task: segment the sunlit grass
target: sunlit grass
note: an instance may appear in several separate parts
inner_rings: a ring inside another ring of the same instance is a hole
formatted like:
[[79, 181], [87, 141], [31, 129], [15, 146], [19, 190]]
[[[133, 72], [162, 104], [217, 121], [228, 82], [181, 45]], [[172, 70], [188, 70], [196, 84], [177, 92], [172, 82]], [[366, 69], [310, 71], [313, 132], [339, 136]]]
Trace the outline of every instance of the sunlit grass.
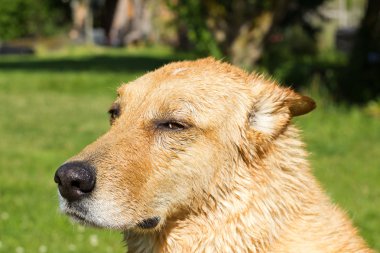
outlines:
[[379, 250], [380, 246], [380, 196], [379, 184], [380, 180], [380, 119], [369, 116], [358, 109], [353, 108], [349, 109], [325, 108], [322, 107], [304, 118], [300, 118], [297, 122], [303, 130], [304, 140], [308, 144], [308, 148], [311, 153], [310, 157], [315, 174], [320, 180], [332, 199], [347, 211], [354, 222], [358, 226], [361, 233], [372, 246]]
[[[106, 112], [114, 97], [117, 86], [165, 63], [176, 58], [169, 50], [140, 50], [135, 51], [95, 49], [98, 51], [70, 49], [52, 56], [46, 55], [25, 58], [21, 57], [0, 58], [0, 252], [124, 252], [122, 237], [118, 232], [86, 228], [70, 223], [67, 218], [59, 213], [56, 187], [53, 178], [56, 168], [69, 157], [94, 140], [108, 129], [108, 120]], [[346, 109], [322, 106], [309, 115], [301, 117], [295, 121], [303, 130], [304, 139], [311, 154], [310, 158], [317, 175], [331, 197], [349, 213], [365, 238], [375, 248], [380, 250], [380, 157], [380, 120], [366, 115], [359, 109]]]

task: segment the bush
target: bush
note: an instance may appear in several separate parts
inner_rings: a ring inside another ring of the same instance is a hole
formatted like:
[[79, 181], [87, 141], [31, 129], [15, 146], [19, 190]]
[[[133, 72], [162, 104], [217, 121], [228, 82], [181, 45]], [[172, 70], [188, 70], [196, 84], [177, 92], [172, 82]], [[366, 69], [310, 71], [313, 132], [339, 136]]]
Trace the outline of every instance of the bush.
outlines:
[[17, 38], [45, 35], [50, 35], [56, 32], [58, 27], [61, 27], [64, 22], [68, 21], [69, 5], [62, 2], [63, 1], [49, 0], [1, 0], [0, 17], [0, 41], [5, 41]]

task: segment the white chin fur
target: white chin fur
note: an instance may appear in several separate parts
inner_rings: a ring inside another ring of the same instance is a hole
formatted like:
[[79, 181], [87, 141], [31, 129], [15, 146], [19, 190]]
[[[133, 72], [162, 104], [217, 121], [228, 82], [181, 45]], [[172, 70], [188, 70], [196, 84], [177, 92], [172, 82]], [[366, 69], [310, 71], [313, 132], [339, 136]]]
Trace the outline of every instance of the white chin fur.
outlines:
[[98, 200], [90, 198], [83, 199], [78, 202], [70, 203], [59, 194], [60, 210], [69, 216], [75, 221], [85, 225], [114, 229], [121, 229], [123, 230], [128, 227], [129, 224], [132, 225], [132, 222], [125, 217], [125, 214], [123, 215], [122, 211], [115, 202], [108, 200]]

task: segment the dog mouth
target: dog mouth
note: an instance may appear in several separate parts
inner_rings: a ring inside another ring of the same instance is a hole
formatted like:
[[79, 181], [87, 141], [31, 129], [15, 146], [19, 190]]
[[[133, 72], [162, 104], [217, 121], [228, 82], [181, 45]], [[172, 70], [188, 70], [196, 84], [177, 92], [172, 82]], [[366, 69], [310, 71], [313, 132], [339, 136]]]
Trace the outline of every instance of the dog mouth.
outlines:
[[63, 212], [68, 216], [74, 221], [82, 225], [94, 227], [100, 227], [99, 225], [92, 221], [87, 218], [86, 217], [86, 216], [80, 213], [73, 211], [70, 210], [68, 211]]
[[137, 227], [141, 229], [147, 230], [149, 229], [153, 229], [157, 227], [161, 219], [159, 216], [153, 216], [153, 217], [141, 220], [141, 221], [136, 224]]
[[88, 217], [88, 210], [81, 205], [78, 205], [78, 203], [65, 203], [65, 205], [61, 209], [64, 214], [70, 217], [73, 221], [78, 223], [82, 225], [96, 227], [100, 227], [95, 222], [91, 221]]
[[[103, 227], [85, 217], [87, 216], [86, 215], [70, 210], [63, 212], [68, 216], [75, 222], [85, 226], [89, 226], [99, 228]], [[133, 226], [131, 223], [131, 227], [129, 229], [137, 228], [140, 230], [146, 231], [153, 230], [159, 225], [161, 218], [157, 216], [154, 216], [154, 217], [142, 220]]]
[[76, 214], [78, 213], [70, 212], [66, 212], [65, 214], [67, 215], [74, 220], [80, 222], [80, 223], [84, 222], [83, 223], [87, 221], [86, 218], [82, 215]]
[[[108, 208], [99, 213], [99, 206], [94, 204], [87, 201], [79, 201], [69, 202], [62, 198], [60, 200], [60, 208], [62, 213], [70, 218], [74, 222], [84, 226], [88, 226], [98, 228], [107, 228], [125, 231], [130, 230], [137, 230], [141, 232], [143, 231], [145, 232], [152, 231], [157, 229], [161, 226], [163, 222], [161, 216], [157, 215], [147, 215], [147, 217], [136, 218], [138, 217], [133, 218], [133, 213], [131, 218], [122, 219], [126, 216], [118, 210]], [[107, 205], [102, 204], [103, 207]], [[109, 211], [106, 213], [103, 211]]]

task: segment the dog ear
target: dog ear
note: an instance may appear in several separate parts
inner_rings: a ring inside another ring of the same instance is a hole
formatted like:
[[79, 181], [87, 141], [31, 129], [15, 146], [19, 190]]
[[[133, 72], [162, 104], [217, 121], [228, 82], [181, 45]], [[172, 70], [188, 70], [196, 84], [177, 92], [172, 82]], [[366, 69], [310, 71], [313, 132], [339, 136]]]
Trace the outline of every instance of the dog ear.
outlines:
[[283, 130], [289, 123], [292, 117], [303, 115], [313, 110], [316, 106], [315, 102], [311, 98], [299, 94], [288, 88], [283, 88], [276, 85], [270, 84], [258, 91], [254, 92], [254, 102], [250, 112], [248, 121], [251, 128], [256, 132], [260, 133], [262, 137], [266, 136], [270, 138], [274, 138], [283, 131]]
[[286, 101], [286, 103], [288, 107], [292, 117], [303, 115], [308, 113], [316, 108], [316, 104], [314, 100], [312, 98], [295, 93], [294, 94], [294, 95]]

